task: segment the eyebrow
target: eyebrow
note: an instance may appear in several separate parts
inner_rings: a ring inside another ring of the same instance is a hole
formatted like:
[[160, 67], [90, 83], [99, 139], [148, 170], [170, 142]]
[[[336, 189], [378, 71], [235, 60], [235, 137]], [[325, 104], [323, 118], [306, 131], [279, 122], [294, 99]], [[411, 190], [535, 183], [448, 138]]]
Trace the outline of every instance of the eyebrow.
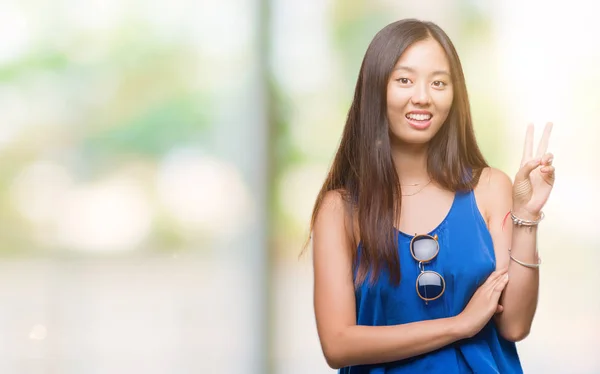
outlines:
[[[399, 66], [393, 69], [394, 70], [405, 70], [413, 73], [417, 72], [413, 68], [405, 66]], [[437, 70], [431, 73], [433, 74], [430, 75], [444, 75], [451, 76], [449, 72], [445, 70]]]

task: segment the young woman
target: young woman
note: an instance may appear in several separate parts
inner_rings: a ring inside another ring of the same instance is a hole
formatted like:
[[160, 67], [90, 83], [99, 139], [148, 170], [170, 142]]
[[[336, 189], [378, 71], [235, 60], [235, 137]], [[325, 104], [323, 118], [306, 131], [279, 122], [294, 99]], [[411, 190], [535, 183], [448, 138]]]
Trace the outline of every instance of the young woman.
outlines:
[[515, 343], [528, 335], [537, 305], [539, 278], [539, 260], [536, 248], [537, 225], [543, 218], [542, 210], [551, 192], [555, 177], [551, 154], [546, 153], [551, 127], [547, 124], [535, 155], [533, 151], [533, 126], [528, 126], [521, 166], [513, 183], [503, 172], [488, 166], [476, 143], [462, 68], [456, 50], [446, 34], [433, 23], [414, 20], [403, 20], [388, 25], [375, 36], [364, 57], [340, 146], [314, 208], [312, 223], [314, 271], [314, 305], [320, 342], [328, 364], [342, 373], [522, 373]]

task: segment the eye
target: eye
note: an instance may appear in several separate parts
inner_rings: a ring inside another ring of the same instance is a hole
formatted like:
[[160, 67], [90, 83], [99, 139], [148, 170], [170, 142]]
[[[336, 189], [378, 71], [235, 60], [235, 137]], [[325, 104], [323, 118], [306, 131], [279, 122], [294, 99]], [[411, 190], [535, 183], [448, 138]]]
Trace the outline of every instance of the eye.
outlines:
[[431, 84], [436, 88], [443, 88], [448, 85], [445, 82], [441, 81], [435, 81]]
[[410, 79], [406, 78], [397, 78], [399, 79], [395, 79], [402, 84], [408, 84], [412, 83]]

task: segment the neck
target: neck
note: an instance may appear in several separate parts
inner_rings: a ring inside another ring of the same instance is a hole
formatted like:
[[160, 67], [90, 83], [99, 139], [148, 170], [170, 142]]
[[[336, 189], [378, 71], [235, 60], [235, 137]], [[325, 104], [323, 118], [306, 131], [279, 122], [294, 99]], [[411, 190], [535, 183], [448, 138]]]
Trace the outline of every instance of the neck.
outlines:
[[394, 145], [391, 150], [392, 156], [401, 186], [408, 185], [418, 184], [422, 185], [428, 182], [430, 179], [427, 169], [427, 154], [428, 149], [427, 145], [419, 145], [403, 144], [401, 145]]

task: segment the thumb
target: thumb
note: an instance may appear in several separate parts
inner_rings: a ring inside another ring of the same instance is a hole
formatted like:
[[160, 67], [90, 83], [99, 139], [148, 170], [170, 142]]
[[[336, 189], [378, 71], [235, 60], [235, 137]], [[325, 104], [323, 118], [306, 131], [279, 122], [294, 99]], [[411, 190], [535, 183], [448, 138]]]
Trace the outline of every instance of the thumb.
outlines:
[[498, 314], [503, 312], [503, 308], [504, 309], [502, 305], [498, 304], [496, 310], [495, 314]]
[[537, 168], [540, 164], [541, 163], [541, 159], [540, 158], [536, 158], [529, 161], [522, 165], [517, 174], [516, 177], [517, 180], [523, 180], [528, 178], [531, 172]]

